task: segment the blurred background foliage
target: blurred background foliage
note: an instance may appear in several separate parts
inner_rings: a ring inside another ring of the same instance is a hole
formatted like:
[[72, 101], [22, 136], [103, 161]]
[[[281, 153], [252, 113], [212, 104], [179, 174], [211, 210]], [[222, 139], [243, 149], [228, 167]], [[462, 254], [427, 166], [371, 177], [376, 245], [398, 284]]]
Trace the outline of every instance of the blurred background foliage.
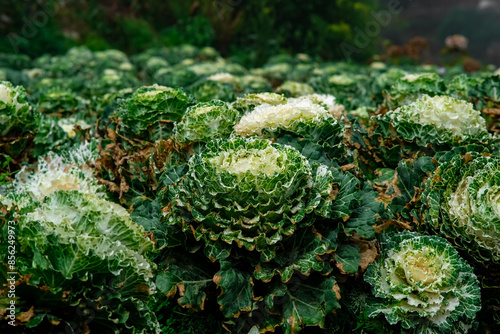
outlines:
[[495, 64], [500, 67], [500, 0], [417, 0], [380, 0], [380, 8], [386, 8], [391, 1], [398, 1], [403, 9], [400, 15], [393, 16], [390, 25], [383, 31], [384, 44], [403, 45], [416, 36], [422, 36], [428, 41], [429, 47], [427, 54], [423, 57], [422, 62], [447, 64], [440, 56], [444, 47], [446, 37], [454, 35], [462, 35], [467, 38], [469, 42], [467, 51], [468, 55], [486, 64]]
[[[167, 1], [159, 0], [142, 1], [130, 0], [65, 0], [61, 1], [51, 0], [34, 1], [22, 0], [0, 0], [2, 11], [0, 15], [0, 52], [10, 53], [17, 51], [34, 57], [46, 53], [61, 53], [75, 45], [85, 45], [94, 50], [116, 48], [131, 54], [140, 52], [147, 48], [185, 44], [216, 47], [224, 57], [232, 56], [245, 65], [261, 65], [269, 56], [281, 52], [302, 52], [328, 59], [338, 59], [343, 56], [338, 46], [342, 42], [351, 40], [353, 36], [353, 27], [362, 26], [370, 19], [370, 13], [378, 4], [378, 0], [337, 0], [333, 1], [315, 0], [305, 1], [271, 0], [171, 0]], [[373, 40], [370, 45], [355, 55], [357, 60], [367, 59], [372, 53], [377, 40]]]
[[469, 52], [474, 56], [479, 58], [484, 57], [489, 45], [496, 43], [500, 43], [500, 22], [498, 19], [499, 15], [496, 11], [486, 10], [470, 9], [456, 8], [447, 14], [443, 19], [437, 31], [437, 35], [440, 40], [444, 40], [448, 36], [455, 34], [460, 34], [466, 36], [469, 40]]
[[344, 43], [353, 43], [359, 30], [366, 31], [366, 24], [374, 21], [373, 13], [387, 9], [390, 3], [397, 3], [402, 14], [391, 16], [389, 26], [383, 28], [377, 36], [368, 38], [367, 44], [350, 55], [354, 61], [368, 61], [375, 54], [385, 54], [389, 45], [403, 45], [416, 36], [424, 36], [429, 42], [429, 52], [426, 61], [435, 63], [440, 61], [439, 54], [448, 35], [461, 34], [470, 39], [469, 52], [471, 56], [484, 62], [500, 64], [500, 10], [481, 9], [481, 4], [487, 0], [443, 0], [438, 2], [430, 0], [329, 0], [290, 1], [286, 0], [145, 0], [0, 0], [0, 53], [20, 52], [35, 57], [45, 53], [59, 54], [76, 45], [85, 45], [94, 51], [115, 48], [133, 54], [141, 52], [148, 48], [186, 44], [197, 46], [214, 46], [222, 55], [246, 66], [261, 66], [270, 56], [282, 53], [304, 53], [326, 60], [343, 60], [344, 55], [340, 46]]

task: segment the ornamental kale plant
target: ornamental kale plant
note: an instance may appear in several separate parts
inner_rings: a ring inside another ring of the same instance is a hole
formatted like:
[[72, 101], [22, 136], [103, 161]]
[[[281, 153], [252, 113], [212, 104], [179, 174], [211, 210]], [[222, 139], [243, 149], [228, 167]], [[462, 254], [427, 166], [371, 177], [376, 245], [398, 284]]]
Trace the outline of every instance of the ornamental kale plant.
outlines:
[[274, 105], [284, 104], [287, 102], [287, 98], [283, 94], [269, 93], [256, 93], [254, 94], [248, 94], [242, 97], [239, 97], [233, 104], [233, 108], [239, 111], [241, 116], [251, 112], [256, 107], [263, 104]]
[[[250, 112], [243, 116], [239, 122], [234, 128], [235, 135], [243, 137], [247, 137], [256, 136], [262, 138], [274, 138], [281, 142], [280, 139], [285, 136], [297, 137], [318, 146], [327, 155], [329, 159], [338, 158], [340, 161], [345, 154], [345, 146], [343, 142], [345, 129], [342, 123], [331, 115], [321, 102], [315, 97], [316, 103], [307, 98], [290, 99], [284, 104], [273, 105], [265, 104], [257, 106]], [[286, 144], [295, 145], [288, 142], [283, 142]]]
[[[3, 253], [7, 254], [14, 244], [7, 238], [10, 222], [15, 222], [15, 266], [10, 262], [11, 268], [15, 268], [17, 326], [25, 328], [27, 332], [34, 332], [84, 328], [90, 331], [105, 329], [110, 332], [159, 333], [159, 328], [154, 314], [148, 307], [150, 295], [154, 293], [153, 273], [154, 265], [146, 257], [154, 248], [153, 243], [143, 235], [145, 230], [131, 220], [127, 211], [118, 205], [105, 199], [104, 189], [81, 162], [74, 159], [52, 155], [49, 162], [43, 162], [40, 158], [39, 169], [35, 174], [23, 169], [15, 186], [17, 191], [0, 197], [0, 224], [3, 237], [0, 244]], [[11, 277], [2, 270], [1, 283], [6, 284]], [[1, 290], [2, 303], [8, 302], [7, 290]], [[7, 266], [7, 259], [2, 259], [2, 266]]]
[[27, 95], [23, 87], [19, 86], [15, 87], [9, 82], [4, 81], [0, 83], [0, 178], [8, 177], [10, 181], [13, 179], [9, 176], [21, 169], [22, 162], [31, 162], [33, 159], [33, 139], [36, 134], [40, 119], [40, 115], [27, 101]]
[[375, 317], [380, 314], [384, 315], [390, 325], [400, 323], [402, 327], [413, 333], [468, 333], [473, 326], [473, 322], [476, 314], [481, 308], [481, 299], [479, 282], [471, 267], [446, 240], [436, 236], [424, 236], [408, 231], [386, 236], [381, 242], [381, 255], [380, 259], [369, 265], [364, 277], [365, 281], [371, 285], [373, 295], [377, 298], [367, 299], [366, 308], [369, 317]]
[[388, 109], [395, 109], [409, 104], [426, 95], [433, 97], [443, 94], [446, 88], [444, 81], [435, 73], [422, 73], [420, 74], [408, 74], [397, 80], [390, 90], [385, 92], [385, 104]]
[[212, 102], [199, 103], [187, 109], [183, 117], [180, 121], [176, 122], [173, 131], [173, 137], [175, 142], [184, 145], [200, 142], [206, 143], [214, 139], [228, 137], [231, 133], [238, 119], [238, 112], [225, 102], [217, 100], [210, 101]]
[[[39, 331], [48, 331], [66, 328], [108, 329], [112, 332], [150, 333], [158, 332], [155, 315], [147, 308], [150, 293], [155, 292], [152, 280], [152, 265], [145, 256], [153, 247], [152, 242], [142, 236], [144, 230], [129, 219], [127, 211], [117, 205], [95, 196], [72, 190], [58, 190], [45, 197], [43, 203], [33, 203], [31, 198], [20, 196], [16, 198], [0, 198], [1, 209], [8, 214], [2, 216], [2, 235], [7, 236], [8, 221], [15, 220], [18, 251], [16, 255], [16, 289], [17, 303], [16, 314], [23, 319], [19, 325]], [[1, 246], [6, 255], [8, 246], [7, 238], [3, 238]], [[8, 277], [2, 274], [1, 280], [4, 285]], [[5, 291], [1, 300], [7, 300]]]
[[[256, 249], [265, 257], [271, 257], [271, 246], [282, 240], [284, 236], [291, 235], [302, 225], [310, 225], [313, 221], [306, 221], [306, 215], [314, 211], [323, 216], [329, 215], [329, 193], [333, 178], [326, 167], [318, 167], [315, 179], [307, 160], [292, 148], [279, 145], [272, 145], [268, 140], [238, 138], [227, 141], [216, 141], [209, 143], [201, 154], [193, 156], [188, 163], [189, 169], [188, 178], [180, 182], [176, 187], [171, 189], [168, 195], [173, 203], [172, 211], [185, 206], [198, 224], [195, 230], [195, 235], [198, 240], [203, 239], [210, 245], [217, 245], [221, 248], [226, 248], [225, 243], [229, 245], [233, 243], [250, 251]], [[168, 217], [174, 223], [181, 218], [173, 215]]]
[[480, 112], [473, 109], [473, 104], [446, 96], [440, 96], [430, 97], [425, 95], [412, 103], [384, 114], [371, 117], [372, 126], [367, 128], [356, 122], [354, 126], [356, 130], [351, 138], [353, 145], [357, 150], [362, 160], [373, 166], [379, 164], [385, 167], [394, 168], [402, 158], [417, 158], [421, 156], [432, 156], [439, 152], [448, 151], [454, 147], [472, 145], [480, 145], [492, 150], [497, 150], [498, 140], [487, 131], [486, 123]]
[[339, 306], [339, 289], [332, 273], [334, 263], [345, 269], [344, 273], [356, 273], [360, 262], [360, 249], [354, 246], [340, 248], [334, 257], [333, 252], [337, 250], [339, 230], [344, 238], [356, 233], [364, 237], [374, 237], [373, 228], [380, 206], [373, 191], [364, 186], [352, 175], [317, 163], [312, 164], [293, 147], [273, 143], [264, 139], [235, 137], [228, 140], [216, 140], [209, 143], [201, 153], [193, 155], [184, 169], [179, 169], [176, 178], [170, 170], [167, 176], [171, 183], [160, 194], [166, 224], [163, 228], [166, 251], [160, 264], [166, 270], [157, 277], [157, 288], [168, 296], [179, 295], [179, 303], [186, 307], [201, 310], [215, 290], [221, 291], [216, 301], [227, 320], [225, 327], [238, 332], [249, 331], [255, 316], [263, 318], [256, 325], [261, 332], [270, 331], [280, 325], [287, 334], [296, 332], [306, 325], [324, 325], [325, 316]]
[[499, 272], [500, 260], [500, 223], [499, 198], [500, 180], [498, 171], [500, 167], [500, 157], [472, 152], [462, 155], [455, 155], [441, 163], [432, 177], [427, 180], [425, 190], [422, 195], [422, 203], [423, 229], [436, 233], [448, 239], [461, 251], [476, 264], [484, 268], [484, 274], [490, 276]]
[[135, 91], [133, 95], [125, 101], [123, 106], [118, 110], [117, 115], [120, 121], [120, 127], [118, 132], [124, 136], [133, 140], [143, 140], [151, 142], [161, 139], [167, 139], [171, 136], [174, 124], [173, 122], [180, 120], [190, 103], [188, 96], [182, 90], [156, 85], [146, 87], [142, 87]]
[[83, 110], [88, 107], [89, 101], [82, 98], [70, 91], [54, 88], [43, 94], [41, 94], [38, 100], [37, 108], [41, 113], [46, 114], [62, 114], [66, 113], [70, 114], [74, 114], [75, 112]]

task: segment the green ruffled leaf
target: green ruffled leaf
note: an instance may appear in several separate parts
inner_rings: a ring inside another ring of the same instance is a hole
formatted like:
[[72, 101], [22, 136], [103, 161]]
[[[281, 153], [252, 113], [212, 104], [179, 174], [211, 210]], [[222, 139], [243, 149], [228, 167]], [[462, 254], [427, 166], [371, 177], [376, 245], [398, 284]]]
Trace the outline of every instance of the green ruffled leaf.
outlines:
[[332, 209], [331, 218], [342, 218], [345, 232], [349, 236], [356, 232], [361, 236], [365, 238], [372, 238], [375, 233], [374, 227], [377, 219], [383, 207], [383, 203], [378, 201], [378, 195], [373, 190], [369, 183], [365, 183], [362, 187], [360, 180], [348, 172], [343, 173], [339, 170], [333, 169], [334, 183], [337, 186], [338, 192], [332, 202]]
[[252, 309], [252, 303], [253, 291], [252, 287], [253, 283], [250, 274], [238, 269], [229, 261], [220, 261], [221, 267], [220, 271], [215, 274], [214, 281], [221, 290], [221, 292], [217, 299], [223, 314], [226, 318], [239, 317], [241, 312], [250, 312]]

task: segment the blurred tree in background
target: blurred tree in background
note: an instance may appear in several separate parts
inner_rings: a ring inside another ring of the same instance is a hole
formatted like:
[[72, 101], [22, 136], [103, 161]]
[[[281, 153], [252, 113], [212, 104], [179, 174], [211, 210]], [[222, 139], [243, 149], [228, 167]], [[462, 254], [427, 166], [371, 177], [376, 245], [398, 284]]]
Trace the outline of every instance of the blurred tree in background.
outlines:
[[[137, 53], [147, 48], [185, 44], [200, 46], [215, 46], [223, 56], [232, 56], [246, 65], [263, 63], [270, 55], [280, 52], [306, 53], [326, 59], [339, 59], [343, 57], [339, 45], [343, 42], [352, 40], [355, 27], [362, 29], [371, 18], [371, 13], [378, 4], [378, 0], [333, 0], [288, 1], [282, 0], [173, 0], [169, 1], [153, 0], [148, 1], [126, 0], [41, 0], [37, 1], [21, 0], [0, 0], [0, 52], [12, 53], [17, 52], [35, 56], [45, 53], [60, 54], [73, 45], [85, 45], [94, 50], [117, 48], [130, 54]], [[369, 45], [354, 55], [357, 60], [365, 60], [372, 55], [378, 39], [372, 39]]]

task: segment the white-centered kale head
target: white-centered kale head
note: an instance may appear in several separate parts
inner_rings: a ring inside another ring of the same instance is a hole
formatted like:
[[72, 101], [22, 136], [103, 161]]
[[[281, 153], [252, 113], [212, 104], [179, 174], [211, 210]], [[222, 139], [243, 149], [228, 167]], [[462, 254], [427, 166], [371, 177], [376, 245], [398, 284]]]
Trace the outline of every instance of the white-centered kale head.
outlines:
[[435, 232], [449, 239], [458, 249], [471, 258], [475, 265], [485, 270], [484, 274], [489, 275], [499, 271], [500, 261], [500, 157], [472, 152], [463, 155], [454, 155], [447, 161], [442, 162], [432, 177], [428, 179], [425, 190], [422, 196], [422, 215], [424, 220], [423, 229]]
[[376, 298], [367, 299], [366, 310], [370, 318], [383, 314], [389, 323], [394, 325], [399, 323], [402, 327], [414, 333], [468, 333], [473, 326], [476, 314], [481, 308], [481, 298], [479, 282], [471, 267], [446, 240], [437, 236], [424, 236], [414, 232], [406, 232], [385, 236], [381, 243], [381, 256], [379, 260], [370, 264], [364, 276], [364, 280], [371, 285], [372, 293]]

